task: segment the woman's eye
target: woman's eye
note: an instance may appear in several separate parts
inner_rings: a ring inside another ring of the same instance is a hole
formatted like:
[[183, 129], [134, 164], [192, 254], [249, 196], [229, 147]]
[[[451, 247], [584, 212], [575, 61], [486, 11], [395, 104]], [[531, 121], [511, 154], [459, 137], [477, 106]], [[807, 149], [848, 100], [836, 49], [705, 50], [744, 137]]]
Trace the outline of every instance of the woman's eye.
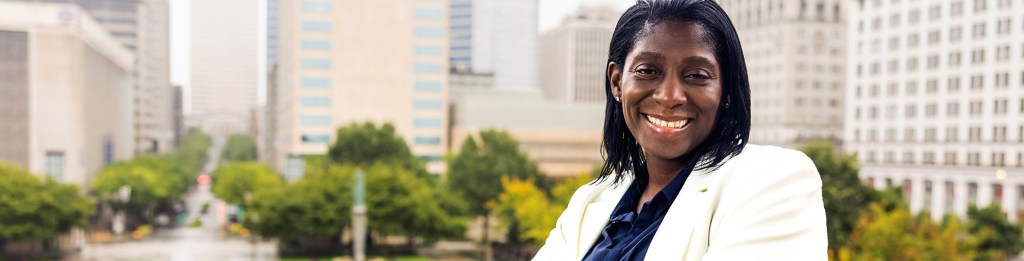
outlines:
[[689, 74], [685, 76], [685, 78], [703, 80], [708, 80], [712, 79], [711, 76], [703, 74], [695, 73], [693, 74]]
[[635, 74], [635, 77], [642, 80], [653, 79], [660, 76], [661, 74], [659, 71], [653, 68], [647, 67], [639, 67], [631, 71]]

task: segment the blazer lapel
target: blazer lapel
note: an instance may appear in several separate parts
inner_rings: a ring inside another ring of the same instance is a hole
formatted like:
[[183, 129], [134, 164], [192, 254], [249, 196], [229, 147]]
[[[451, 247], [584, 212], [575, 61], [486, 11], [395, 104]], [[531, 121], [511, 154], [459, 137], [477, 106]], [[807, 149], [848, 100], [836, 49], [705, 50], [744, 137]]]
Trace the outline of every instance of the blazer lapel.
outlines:
[[694, 171], [689, 177], [666, 215], [650, 244], [645, 259], [650, 260], [681, 260], [686, 256], [691, 244], [690, 240], [698, 221], [707, 219], [712, 214], [707, 211], [707, 198], [703, 195], [712, 176], [705, 171]]
[[607, 224], [611, 214], [620, 199], [627, 189], [632, 180], [628, 179], [621, 181], [618, 186], [612, 186], [610, 182], [601, 185], [600, 189], [595, 189], [588, 198], [586, 206], [581, 216], [576, 253], [574, 260], [582, 259], [596, 241], [601, 232]]

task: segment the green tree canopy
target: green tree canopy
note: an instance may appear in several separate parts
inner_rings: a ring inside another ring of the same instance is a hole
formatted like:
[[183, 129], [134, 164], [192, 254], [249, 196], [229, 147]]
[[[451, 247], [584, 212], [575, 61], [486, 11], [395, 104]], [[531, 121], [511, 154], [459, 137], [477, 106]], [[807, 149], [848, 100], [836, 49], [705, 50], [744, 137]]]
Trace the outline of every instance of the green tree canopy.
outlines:
[[355, 123], [338, 129], [335, 141], [328, 149], [328, 157], [333, 164], [349, 164], [357, 166], [369, 166], [377, 162], [383, 162], [391, 164], [397, 164], [409, 170], [418, 171], [423, 169], [422, 163], [412, 154], [404, 139], [396, 133], [394, 126], [388, 122], [379, 127], [370, 121], [361, 124]]
[[117, 203], [115, 199], [119, 189], [124, 185], [131, 189], [130, 197], [126, 205], [130, 208], [135, 209], [143, 209], [154, 205], [161, 200], [170, 200], [178, 195], [173, 195], [172, 186], [170, 186], [153, 170], [145, 166], [128, 161], [111, 164], [102, 169], [97, 177], [93, 180], [92, 189], [93, 193], [101, 200]]
[[248, 206], [247, 196], [252, 197], [266, 190], [277, 189], [285, 184], [283, 179], [275, 172], [267, 166], [261, 163], [251, 162], [232, 162], [223, 164], [212, 174], [213, 193], [219, 198], [229, 203], [244, 206]]
[[873, 198], [873, 190], [862, 183], [858, 176], [859, 170], [855, 155], [838, 153], [829, 142], [811, 142], [801, 149], [814, 163], [822, 179], [822, 195], [826, 213], [829, 247], [833, 253], [838, 253], [838, 249], [849, 244], [851, 234], [861, 215]]
[[427, 181], [418, 177], [414, 173], [399, 167], [382, 164], [374, 164], [366, 173], [367, 202], [368, 208], [367, 215], [370, 221], [369, 226], [372, 231], [388, 234], [402, 234], [407, 236], [410, 240], [417, 236], [422, 236], [431, 241], [441, 238], [448, 238], [461, 236], [465, 231], [466, 227], [465, 220], [451, 214], [460, 212], [459, 205], [453, 203], [454, 199], [438, 190]]
[[255, 195], [250, 211], [251, 215], [247, 215], [247, 225], [259, 233], [265, 236], [277, 237], [282, 240], [287, 241], [308, 237], [337, 238], [340, 234], [342, 229], [351, 225], [352, 194], [351, 190], [356, 169], [354, 166], [331, 165], [321, 168], [308, 168], [304, 177], [295, 183], [285, 186], [280, 189], [269, 189]]
[[486, 130], [479, 133], [479, 142], [468, 135], [459, 151], [449, 163], [446, 183], [448, 190], [466, 200], [470, 213], [477, 216], [487, 215], [496, 202], [498, 195], [502, 193], [501, 177], [505, 176], [520, 180], [534, 180], [542, 190], [547, 189], [546, 180], [540, 174], [537, 164], [527, 157], [525, 153], [520, 151], [518, 142], [506, 132], [493, 130]]
[[257, 151], [257, 146], [254, 140], [247, 135], [239, 134], [233, 134], [229, 136], [222, 153], [221, 161], [256, 161], [258, 156]]
[[86, 225], [94, 207], [93, 203], [81, 195], [76, 185], [63, 184], [48, 178], [43, 181], [21, 168], [4, 163], [0, 163], [0, 249], [3, 249], [4, 242], [35, 239], [50, 239], [68, 231], [73, 227]]
[[992, 204], [987, 207], [981, 208], [971, 205], [968, 210], [969, 225], [968, 226], [970, 233], [976, 235], [980, 241], [978, 246], [979, 260], [1003, 260], [1008, 257], [1017, 255], [1024, 250], [1024, 228], [1019, 224], [1015, 224], [1008, 221], [1001, 208], [996, 204]]

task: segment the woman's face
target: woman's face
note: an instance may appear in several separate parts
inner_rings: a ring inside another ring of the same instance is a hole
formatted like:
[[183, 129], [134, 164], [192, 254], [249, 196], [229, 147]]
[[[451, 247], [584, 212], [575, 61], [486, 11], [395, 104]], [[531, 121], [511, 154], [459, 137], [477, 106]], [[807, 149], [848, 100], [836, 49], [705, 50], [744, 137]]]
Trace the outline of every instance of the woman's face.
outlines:
[[613, 95], [620, 97], [626, 125], [643, 149], [648, 159], [674, 160], [691, 152], [707, 138], [714, 127], [722, 91], [722, 84], [719, 66], [713, 52], [713, 46], [704, 40], [704, 29], [699, 24], [673, 21], [665, 21], [651, 27], [645, 35], [638, 40], [626, 59], [621, 74], [617, 64], [610, 64], [607, 71], [612, 87]]

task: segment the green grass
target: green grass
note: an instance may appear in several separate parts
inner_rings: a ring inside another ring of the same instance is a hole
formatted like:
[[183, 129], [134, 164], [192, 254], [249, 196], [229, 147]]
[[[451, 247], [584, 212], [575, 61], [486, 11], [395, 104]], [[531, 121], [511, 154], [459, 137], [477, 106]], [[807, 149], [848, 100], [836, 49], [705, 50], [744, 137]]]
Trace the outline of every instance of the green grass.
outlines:
[[431, 259], [425, 257], [415, 256], [406, 256], [402, 257], [398, 257], [393, 260], [397, 261], [431, 261]]

